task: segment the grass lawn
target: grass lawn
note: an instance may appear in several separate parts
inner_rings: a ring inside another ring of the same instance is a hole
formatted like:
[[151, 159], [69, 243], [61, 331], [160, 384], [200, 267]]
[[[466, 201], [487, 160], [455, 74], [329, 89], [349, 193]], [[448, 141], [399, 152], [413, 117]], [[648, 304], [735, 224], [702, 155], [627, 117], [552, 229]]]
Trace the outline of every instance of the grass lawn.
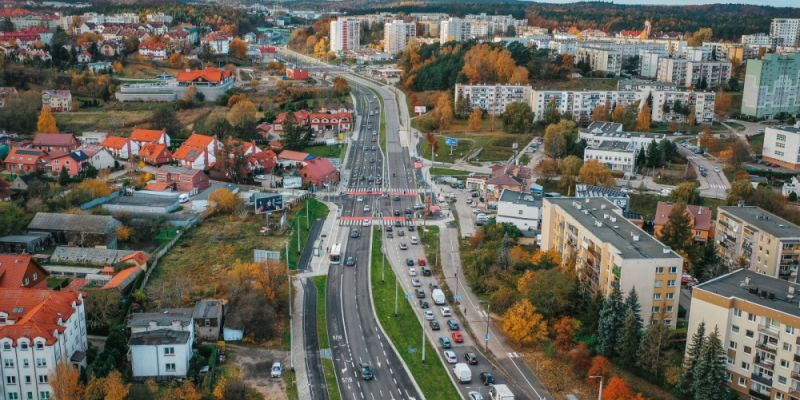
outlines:
[[[288, 222], [292, 230], [289, 239], [289, 265], [291, 269], [296, 269], [300, 254], [309, 236], [309, 230], [311, 226], [316, 219], [322, 219], [326, 217], [329, 211], [326, 205], [314, 199], [310, 199], [303, 204], [303, 207], [298, 210], [290, 217]], [[299, 226], [300, 231], [299, 238], [300, 242], [298, 246], [298, 234], [296, 230]], [[307, 214], [309, 218], [306, 218]]]
[[738, 131], [743, 131], [747, 128], [745, 126], [736, 122], [726, 122], [726, 126], [727, 125]]
[[[317, 292], [316, 297], [316, 309], [317, 331], [320, 349], [325, 349], [329, 348], [329, 340], [327, 328], [326, 313], [326, 298], [327, 276], [317, 276], [312, 278], [315, 287]], [[328, 391], [329, 399], [334, 400], [339, 400], [341, 399], [335, 372], [335, 368], [332, 359], [321, 358], [324, 376]]]
[[[443, 162], [451, 163], [460, 158], [465, 157], [477, 149], [481, 149], [480, 153], [471, 161], [504, 161], [511, 157], [514, 153], [512, 146], [515, 141], [520, 149], [528, 144], [536, 134], [511, 134], [499, 131], [488, 132], [445, 131], [435, 136], [439, 147], [433, 160]], [[427, 141], [423, 141], [421, 148], [422, 156], [427, 159], [431, 159], [431, 148]], [[450, 146], [445, 145], [445, 137], [450, 137], [458, 139], [458, 145], [454, 147], [451, 155]]]
[[61, 131], [74, 132], [79, 132], [92, 130], [109, 131], [127, 131], [138, 125], [148, 122], [152, 116], [152, 111], [139, 110], [141, 111], [97, 111], [93, 112], [81, 111], [66, 113], [54, 113], [58, 126]]
[[641, 214], [645, 220], [650, 220], [654, 219], [658, 201], [668, 201], [668, 198], [663, 197], [651, 194], [630, 194], [630, 202], [629, 211], [635, 213]]
[[[460, 397], [447, 375], [449, 372], [435, 352], [439, 351], [426, 340], [426, 363], [421, 360], [420, 338], [422, 334], [422, 327], [409, 302], [403, 298], [399, 299], [398, 316], [394, 318], [394, 297], [395, 275], [390, 267], [385, 270], [386, 282], [381, 282], [381, 273], [380, 268], [371, 268], [371, 278], [373, 301], [380, 322], [407, 365], [426, 398], [430, 400], [441, 399], [456, 399]], [[374, 232], [373, 238], [372, 261], [373, 265], [378, 265], [381, 261], [381, 229]]]
[[762, 155], [765, 133], [761, 133], [748, 137], [749, 143], [753, 151], [758, 155]]
[[430, 170], [430, 174], [434, 176], [468, 176], [470, 173], [467, 171], [458, 170], [445, 168], [432, 167]]
[[308, 147], [302, 150], [305, 152], [318, 157], [322, 157], [336, 159], [341, 159], [344, 155], [347, 148], [347, 144], [338, 144], [331, 146], [324, 146], [326, 145]]

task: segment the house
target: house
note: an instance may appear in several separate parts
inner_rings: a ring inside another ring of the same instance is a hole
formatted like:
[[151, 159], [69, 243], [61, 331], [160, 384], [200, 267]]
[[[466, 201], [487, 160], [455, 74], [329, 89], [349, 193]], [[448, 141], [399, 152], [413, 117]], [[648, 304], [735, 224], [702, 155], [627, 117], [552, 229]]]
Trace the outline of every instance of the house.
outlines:
[[145, 41], [139, 45], [138, 50], [139, 54], [144, 58], [156, 61], [161, 60], [165, 60], [167, 57], [167, 44], [162, 42], [149, 41]]
[[148, 164], [153, 165], [160, 165], [172, 162], [173, 156], [165, 144], [155, 143], [148, 143], [143, 145], [139, 152], [139, 157]]
[[44, 158], [46, 154], [43, 151], [34, 149], [15, 147], [17, 146], [11, 148], [10, 152], [4, 161], [7, 169], [10, 173], [20, 175], [38, 172], [42, 170], [44, 166]]
[[278, 164], [282, 167], [295, 167], [300, 166], [307, 161], [315, 157], [307, 153], [290, 150], [283, 150], [278, 154], [277, 159]]
[[139, 275], [144, 271], [137, 266], [133, 266], [124, 269], [114, 274], [112, 278], [102, 286], [102, 289], [109, 290], [117, 290], [124, 293], [135, 281]]
[[116, 161], [109, 151], [99, 146], [85, 146], [80, 149], [89, 157], [89, 162], [96, 170], [110, 169], [115, 167]]
[[210, 186], [210, 182], [208, 177], [203, 171], [180, 167], [170, 166], [161, 166], [156, 172], [156, 182], [173, 186], [179, 191], [183, 192], [187, 192], [192, 195], [196, 194], [204, 190]]
[[76, 177], [84, 174], [90, 163], [88, 155], [83, 150], [75, 150], [68, 153], [56, 152], [49, 156], [45, 157], [46, 165], [50, 171], [51, 175], [56, 176], [61, 173], [62, 169], [65, 170], [70, 177]]
[[53, 398], [53, 390], [48, 382], [48, 376], [53, 374], [58, 363], [64, 361], [77, 368], [83, 368], [87, 366], [86, 352], [88, 348], [87, 328], [83, 294], [79, 292], [57, 291], [42, 289], [14, 288], [16, 289], [0, 289], [0, 318], [4, 321], [0, 328], [0, 345], [3, 349], [4, 366], [3, 370], [5, 399], [46, 399]]
[[221, 301], [217, 299], [202, 299], [195, 306], [193, 313], [196, 335], [198, 339], [213, 341], [219, 340], [223, 321], [223, 305]]
[[[283, 132], [283, 125], [286, 120], [288, 116], [288, 113], [284, 112], [279, 114], [273, 122], [271, 127], [271, 131], [280, 136]], [[310, 112], [306, 110], [299, 110], [293, 112], [296, 123], [299, 127], [307, 127], [309, 124]]]
[[50, 233], [55, 243], [75, 245], [84, 247], [105, 246], [111, 249], [115, 249], [117, 244], [116, 230], [120, 225], [119, 221], [110, 216], [104, 215], [81, 215], [57, 213], [38, 212], [27, 226], [29, 233], [38, 232]]
[[219, 142], [216, 136], [209, 136], [196, 133], [193, 133], [181, 146], [174, 154], [174, 158], [179, 161], [180, 165], [187, 168], [202, 170], [207, 170], [214, 166], [216, 162], [216, 155], [219, 148]]
[[44, 250], [51, 242], [51, 238], [49, 234], [43, 233], [38, 234], [18, 235], [11, 235], [0, 237], [0, 252], [7, 253], [16, 254], [33, 253]]
[[512, 190], [518, 192], [522, 192], [524, 189], [524, 185], [508, 174], [502, 173], [491, 177], [486, 182], [486, 187], [487, 197], [499, 198], [502, 191], [506, 189]]
[[300, 174], [303, 179], [303, 184], [311, 186], [320, 187], [338, 183], [340, 177], [339, 172], [333, 164], [326, 158], [315, 157], [305, 162], [303, 166], [300, 170]]
[[112, 63], [105, 61], [100, 62], [87, 63], [87, 69], [91, 71], [96, 74], [103, 73], [107, 73], [112, 71]]
[[530, 194], [504, 189], [501, 193], [497, 206], [497, 212], [496, 221], [498, 224], [503, 223], [509, 223], [514, 225], [522, 232], [535, 232], [540, 230], [542, 198], [537, 198]]
[[70, 152], [78, 148], [80, 144], [72, 134], [64, 133], [37, 133], [34, 137], [33, 142], [31, 147], [40, 150], [50, 153], [55, 151]]
[[[705, 244], [714, 234], [714, 222], [712, 218], [711, 208], [693, 205], [687, 205], [686, 210], [690, 220], [691, 226], [692, 241]], [[669, 216], [675, 204], [659, 201], [657, 207], [654, 223], [654, 236], [660, 238], [665, 225], [669, 220]]]
[[129, 347], [133, 378], [137, 380], [144, 380], [149, 378], [164, 379], [186, 377], [192, 355], [192, 348], [194, 341], [193, 309], [167, 309], [160, 312], [131, 314], [127, 324], [130, 331]]
[[208, 34], [201, 39], [201, 48], [207, 44], [211, 49], [214, 54], [228, 54], [229, 50], [230, 43], [232, 42], [232, 36], [224, 32], [219, 31], [215, 31]]
[[137, 142], [130, 141], [130, 138], [115, 136], [107, 136], [100, 145], [104, 148], [116, 158], [128, 160], [130, 156], [138, 156], [140, 148]]
[[77, 137], [77, 140], [83, 145], [98, 145], [102, 143], [106, 138], [108, 136], [108, 132], [96, 131], [87, 131], [83, 132], [81, 136]]
[[11, 289], [26, 288], [47, 289], [47, 279], [49, 275], [47, 271], [33, 259], [31, 255], [22, 255], [0, 254], [0, 289]]
[[72, 108], [72, 98], [70, 90], [44, 90], [42, 93], [42, 107], [49, 107], [52, 112], [69, 112]]
[[167, 134], [166, 129], [157, 130], [141, 129], [134, 129], [131, 133], [130, 140], [136, 142], [140, 148], [149, 143], [158, 144], [165, 144], [168, 148], [171, 144], [171, 137]]
[[111, 266], [119, 264], [129, 264], [128, 259], [140, 253], [144, 254], [140, 251], [87, 247], [63, 246], [57, 246], [48, 260], [49, 264], [82, 266], [85, 267], [91, 266], [96, 267]]
[[250, 170], [254, 172], [269, 172], [273, 171], [277, 164], [277, 157], [275, 153], [271, 150], [266, 150], [249, 155], [248, 159]]
[[309, 77], [309, 73], [308, 69], [298, 68], [286, 68], [286, 78], [293, 80], [307, 80]]
[[328, 132], [336, 134], [343, 132], [350, 132], [352, 125], [352, 115], [348, 112], [344, 112], [342, 113], [311, 113], [309, 117], [311, 129], [316, 133], [323, 133]]

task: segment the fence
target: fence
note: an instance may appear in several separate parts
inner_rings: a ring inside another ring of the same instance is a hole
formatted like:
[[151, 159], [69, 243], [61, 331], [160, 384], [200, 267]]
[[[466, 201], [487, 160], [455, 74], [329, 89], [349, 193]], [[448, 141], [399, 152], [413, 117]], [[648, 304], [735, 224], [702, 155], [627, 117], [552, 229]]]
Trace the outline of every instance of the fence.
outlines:
[[97, 206], [108, 202], [120, 196], [123, 191], [116, 191], [107, 196], [97, 198], [85, 203], [81, 204], [79, 207], [80, 209], [85, 211]]

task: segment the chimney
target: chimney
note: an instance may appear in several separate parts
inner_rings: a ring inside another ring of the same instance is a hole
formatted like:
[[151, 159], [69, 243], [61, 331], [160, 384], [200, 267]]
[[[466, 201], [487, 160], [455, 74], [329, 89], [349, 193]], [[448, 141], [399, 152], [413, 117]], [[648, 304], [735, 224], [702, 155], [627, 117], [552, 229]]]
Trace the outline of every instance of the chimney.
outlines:
[[667, 254], [671, 252], [671, 248], [670, 247], [666, 247], [662, 249], [662, 252], [665, 254]]
[[750, 277], [745, 277], [745, 286], [749, 286], [750, 284]]

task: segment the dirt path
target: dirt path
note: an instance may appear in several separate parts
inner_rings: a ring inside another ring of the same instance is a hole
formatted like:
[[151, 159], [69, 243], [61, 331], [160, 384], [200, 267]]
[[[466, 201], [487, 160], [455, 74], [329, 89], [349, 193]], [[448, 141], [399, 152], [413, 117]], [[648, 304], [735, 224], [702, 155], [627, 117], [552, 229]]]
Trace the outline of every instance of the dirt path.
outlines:
[[271, 366], [273, 362], [280, 361], [285, 370], [288, 365], [288, 352], [280, 350], [274, 350], [256, 346], [227, 344], [231, 357], [229, 362], [236, 366], [240, 373], [240, 377], [247, 385], [256, 389], [265, 399], [274, 400], [288, 400], [286, 392], [286, 386], [283, 379], [274, 379], [270, 377]]

